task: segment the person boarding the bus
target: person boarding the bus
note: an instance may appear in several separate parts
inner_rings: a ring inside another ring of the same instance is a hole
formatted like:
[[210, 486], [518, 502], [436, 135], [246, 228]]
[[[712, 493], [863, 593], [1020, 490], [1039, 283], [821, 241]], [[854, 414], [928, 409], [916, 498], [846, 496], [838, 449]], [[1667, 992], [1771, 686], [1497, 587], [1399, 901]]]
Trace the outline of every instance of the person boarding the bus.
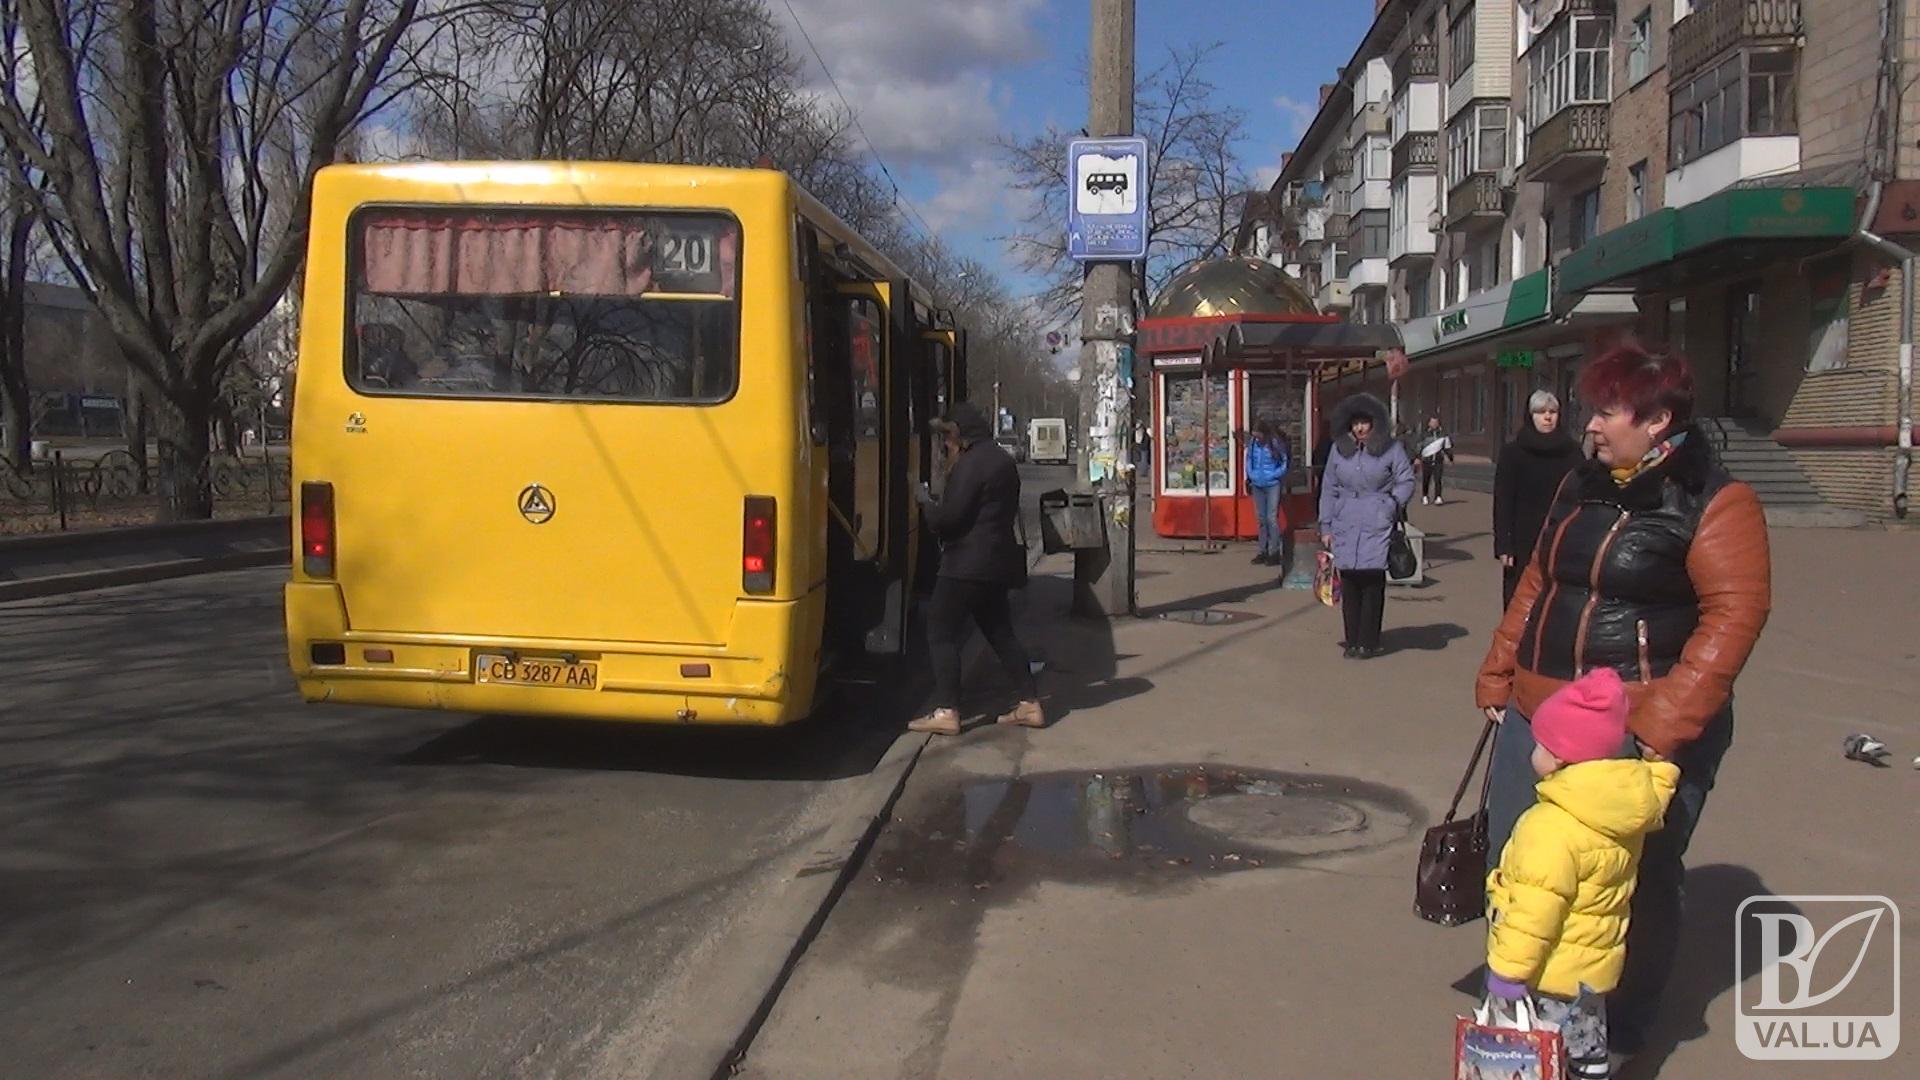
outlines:
[[1015, 535], [1022, 487], [1016, 462], [994, 441], [990, 421], [976, 405], [961, 401], [938, 425], [946, 442], [950, 466], [943, 497], [936, 499], [923, 483], [916, 492], [928, 526], [941, 543], [940, 567], [927, 614], [928, 638], [934, 677], [934, 694], [930, 713], [909, 722], [909, 730], [944, 735], [959, 735], [961, 655], [969, 619], [977, 624], [1019, 696], [1013, 711], [999, 717], [999, 723], [1038, 728], [1046, 724], [1026, 652], [1013, 631], [1008, 591], [1025, 584], [1027, 573], [1025, 550]]

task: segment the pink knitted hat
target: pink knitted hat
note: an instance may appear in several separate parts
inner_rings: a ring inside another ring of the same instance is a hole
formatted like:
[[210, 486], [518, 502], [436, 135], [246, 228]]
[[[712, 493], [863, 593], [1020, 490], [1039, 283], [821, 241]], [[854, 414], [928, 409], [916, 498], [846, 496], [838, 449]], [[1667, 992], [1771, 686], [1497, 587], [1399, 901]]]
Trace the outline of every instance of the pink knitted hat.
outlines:
[[1557, 691], [1541, 704], [1532, 719], [1533, 734], [1537, 742], [1561, 760], [1572, 763], [1618, 757], [1625, 742], [1628, 705], [1624, 686], [1618, 673], [1609, 668], [1597, 668]]

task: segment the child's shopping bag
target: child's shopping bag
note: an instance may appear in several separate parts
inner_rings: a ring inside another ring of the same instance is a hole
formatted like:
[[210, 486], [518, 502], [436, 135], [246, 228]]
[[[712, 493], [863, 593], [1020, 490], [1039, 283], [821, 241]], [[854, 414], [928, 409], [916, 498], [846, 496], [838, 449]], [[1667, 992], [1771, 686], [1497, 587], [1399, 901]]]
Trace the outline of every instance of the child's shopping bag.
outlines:
[[1505, 1004], [1484, 1000], [1472, 1017], [1457, 1018], [1454, 1080], [1564, 1080], [1565, 1051], [1560, 1032], [1540, 1025], [1529, 1002], [1524, 999], [1513, 1004], [1510, 1015]]
[[1332, 554], [1324, 549], [1317, 553], [1316, 568], [1314, 578], [1314, 592], [1317, 599], [1325, 606], [1337, 606], [1340, 601], [1340, 582], [1338, 574], [1334, 567]]

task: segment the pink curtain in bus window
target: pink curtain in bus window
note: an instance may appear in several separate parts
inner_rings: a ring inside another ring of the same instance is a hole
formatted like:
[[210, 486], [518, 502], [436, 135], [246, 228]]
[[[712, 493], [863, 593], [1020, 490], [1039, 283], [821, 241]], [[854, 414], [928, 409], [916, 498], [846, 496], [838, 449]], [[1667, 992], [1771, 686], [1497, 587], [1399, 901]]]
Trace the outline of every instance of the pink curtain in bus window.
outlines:
[[520, 295], [558, 292], [571, 295], [638, 296], [652, 289], [652, 242], [640, 219], [630, 217], [537, 215], [514, 217], [492, 214], [470, 216], [393, 212], [365, 217], [362, 238], [365, 288], [372, 293], [394, 295]]

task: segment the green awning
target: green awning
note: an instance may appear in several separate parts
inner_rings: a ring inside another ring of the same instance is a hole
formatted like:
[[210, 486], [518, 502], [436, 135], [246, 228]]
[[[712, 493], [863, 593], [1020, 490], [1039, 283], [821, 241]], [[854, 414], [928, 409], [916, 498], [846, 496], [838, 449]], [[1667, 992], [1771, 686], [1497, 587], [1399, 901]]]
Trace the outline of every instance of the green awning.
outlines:
[[1557, 286], [1563, 294], [1572, 294], [1633, 277], [1725, 245], [1752, 242], [1838, 240], [1855, 232], [1855, 192], [1849, 187], [1732, 188], [1686, 207], [1662, 209], [1598, 237], [1561, 261]]
[[1551, 271], [1543, 269], [1515, 280], [1509, 293], [1502, 329], [1528, 324], [1545, 318], [1549, 315], [1550, 285]]

